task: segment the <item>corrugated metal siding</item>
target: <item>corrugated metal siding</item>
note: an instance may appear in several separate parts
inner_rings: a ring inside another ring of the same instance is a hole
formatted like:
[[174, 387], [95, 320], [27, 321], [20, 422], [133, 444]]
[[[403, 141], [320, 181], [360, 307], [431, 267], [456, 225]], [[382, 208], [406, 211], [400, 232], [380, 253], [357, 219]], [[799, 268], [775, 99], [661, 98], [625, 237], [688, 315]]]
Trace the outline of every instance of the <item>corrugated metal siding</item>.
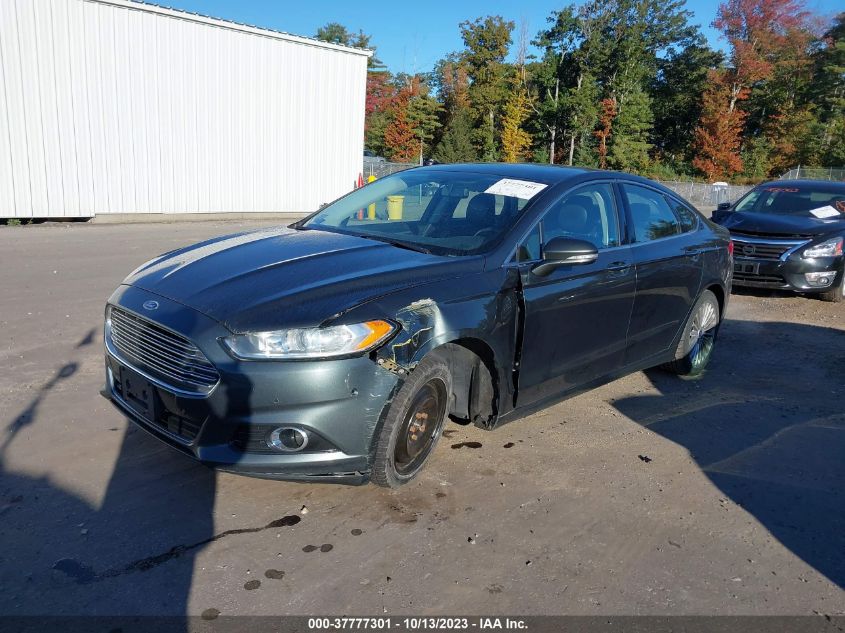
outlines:
[[0, 0], [0, 217], [67, 217], [114, 213], [308, 212], [350, 190], [361, 168], [367, 56], [299, 39], [119, 0]]

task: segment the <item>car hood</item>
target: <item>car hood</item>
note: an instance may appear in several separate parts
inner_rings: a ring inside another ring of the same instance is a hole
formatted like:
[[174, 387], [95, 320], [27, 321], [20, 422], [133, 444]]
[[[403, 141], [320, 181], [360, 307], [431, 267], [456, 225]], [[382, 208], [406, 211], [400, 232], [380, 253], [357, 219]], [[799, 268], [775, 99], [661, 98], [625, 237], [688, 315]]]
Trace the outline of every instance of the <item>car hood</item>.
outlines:
[[366, 301], [404, 288], [481, 271], [484, 258], [438, 256], [412, 251], [369, 239], [323, 231], [275, 228], [221, 237], [162, 255], [134, 270], [124, 282], [193, 308], [220, 322], [233, 332], [263, 331], [287, 327], [316, 326], [327, 319]]
[[729, 212], [719, 218], [718, 223], [734, 232], [789, 237], [813, 237], [839, 231], [845, 231], [845, 215], [841, 218], [821, 219], [810, 216], [792, 216], [757, 213]]

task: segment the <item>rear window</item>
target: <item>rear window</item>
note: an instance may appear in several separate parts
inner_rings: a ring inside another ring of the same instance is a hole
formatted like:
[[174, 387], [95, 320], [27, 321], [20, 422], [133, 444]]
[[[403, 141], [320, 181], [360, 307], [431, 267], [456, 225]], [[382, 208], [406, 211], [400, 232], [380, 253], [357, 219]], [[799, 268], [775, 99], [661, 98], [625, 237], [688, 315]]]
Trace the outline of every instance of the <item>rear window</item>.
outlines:
[[793, 186], [765, 185], [753, 190], [737, 203], [735, 210], [741, 212], [801, 216], [808, 216], [820, 218], [841, 217], [845, 216], [845, 188], [838, 190], [827, 187], [816, 188], [801, 186]]

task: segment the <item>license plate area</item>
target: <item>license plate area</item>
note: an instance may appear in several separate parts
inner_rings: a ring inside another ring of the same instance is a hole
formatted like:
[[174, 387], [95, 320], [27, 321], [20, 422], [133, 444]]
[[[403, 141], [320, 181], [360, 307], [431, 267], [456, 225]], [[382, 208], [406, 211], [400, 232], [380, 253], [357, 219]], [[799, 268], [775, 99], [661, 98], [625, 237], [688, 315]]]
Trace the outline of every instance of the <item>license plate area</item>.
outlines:
[[157, 420], [157, 406], [155, 390], [150, 382], [138, 374], [124, 367], [120, 367], [120, 376], [121, 389], [124, 402], [143, 420], [151, 424], [155, 424]]
[[755, 275], [759, 274], [759, 263], [739, 261], [735, 261], [734, 266], [734, 272], [748, 275], [749, 274]]

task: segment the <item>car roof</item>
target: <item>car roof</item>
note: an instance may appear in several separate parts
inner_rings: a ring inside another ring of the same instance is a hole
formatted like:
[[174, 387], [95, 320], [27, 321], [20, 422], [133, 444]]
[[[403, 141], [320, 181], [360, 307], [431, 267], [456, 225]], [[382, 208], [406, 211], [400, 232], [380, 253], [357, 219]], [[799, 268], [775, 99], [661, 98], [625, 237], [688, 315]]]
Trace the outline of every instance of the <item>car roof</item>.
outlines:
[[588, 173], [599, 171], [588, 168], [552, 165], [513, 163], [451, 163], [449, 164], [440, 164], [424, 167], [425, 170], [460, 172], [495, 175], [505, 178], [512, 178], [526, 180], [534, 180], [549, 184], [563, 182]]
[[553, 186], [571, 181], [575, 184], [585, 183], [595, 179], [611, 178], [624, 180], [633, 184], [647, 185], [675, 198], [683, 200], [681, 195], [660, 183], [641, 176], [623, 172], [590, 168], [558, 165], [523, 163], [452, 163], [411, 168], [415, 170], [423, 169], [428, 171], [461, 172], [469, 174], [485, 174], [507, 178], [534, 181]]
[[760, 184], [756, 187], [786, 187], [810, 189], [825, 192], [845, 192], [845, 182], [817, 180], [803, 179], [797, 179], [793, 180], [782, 180], [768, 181]]
[[588, 167], [525, 163], [450, 163], [412, 168], [436, 171], [444, 171], [494, 175], [502, 177], [536, 181], [548, 184], [557, 184], [577, 179], [582, 181], [601, 178], [618, 178], [637, 183], [647, 184], [676, 196], [678, 195], [659, 183], [637, 175], [624, 172], [597, 169]]

